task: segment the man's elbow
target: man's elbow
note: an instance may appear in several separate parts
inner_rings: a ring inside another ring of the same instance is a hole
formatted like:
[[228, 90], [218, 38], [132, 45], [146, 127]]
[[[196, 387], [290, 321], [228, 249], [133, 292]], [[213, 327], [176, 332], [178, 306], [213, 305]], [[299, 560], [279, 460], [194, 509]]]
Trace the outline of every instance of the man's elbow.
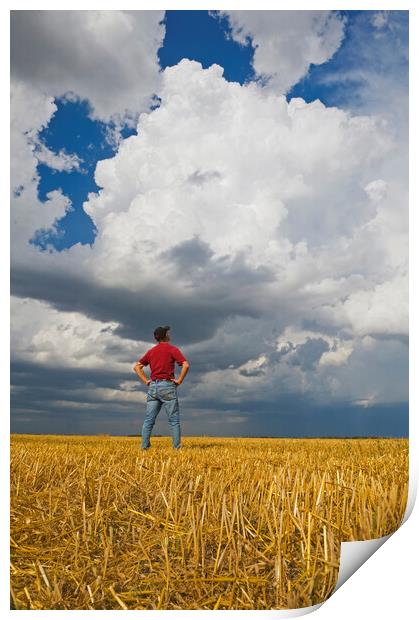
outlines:
[[182, 364], [182, 367], [189, 368], [190, 366], [189, 362], [185, 360]]

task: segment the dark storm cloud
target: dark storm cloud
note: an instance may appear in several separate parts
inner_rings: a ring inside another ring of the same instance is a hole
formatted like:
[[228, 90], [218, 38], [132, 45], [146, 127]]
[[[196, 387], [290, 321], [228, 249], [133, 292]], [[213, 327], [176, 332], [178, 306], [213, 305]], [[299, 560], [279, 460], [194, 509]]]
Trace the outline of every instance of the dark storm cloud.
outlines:
[[197, 267], [202, 267], [207, 265], [211, 257], [214, 253], [211, 249], [210, 245], [195, 236], [192, 239], [182, 242], [166, 251], [161, 253], [161, 257], [168, 262], [173, 262], [176, 264], [180, 271], [188, 271]]
[[274, 272], [265, 266], [252, 267], [247, 264], [245, 258], [245, 253], [242, 251], [233, 256], [229, 254], [224, 255], [214, 260], [211, 260], [215, 253], [209, 244], [201, 240], [197, 234], [191, 239], [184, 241], [161, 253], [160, 258], [168, 264], [174, 264], [179, 274], [187, 275], [189, 279], [188, 287], [199, 287], [206, 286], [212, 289], [223, 291], [231, 296], [238, 295], [240, 287], [248, 287], [254, 285], [261, 285], [276, 280]]
[[[118, 429], [122, 429], [121, 434], [133, 432], [143, 406], [142, 396], [138, 393], [138, 403], [125, 401], [117, 396], [109, 400], [104, 400], [102, 395], [95, 394], [94, 390], [98, 388], [119, 389], [122, 382], [135, 379], [131, 363], [127, 365], [127, 371], [122, 373], [112, 371], [84, 368], [58, 368], [34, 363], [20, 362], [12, 362], [11, 367], [11, 428], [12, 432], [71, 433], [89, 433], [112, 432], [118, 434]], [[138, 383], [138, 392], [142, 390], [142, 384]]]
[[211, 340], [194, 344], [186, 349], [190, 354], [194, 370], [200, 373], [208, 372], [219, 369], [236, 368], [251, 360], [257, 359], [262, 353], [273, 359], [271, 363], [278, 362], [281, 356], [276, 357], [276, 339], [288, 320], [288, 309], [284, 306], [275, 317], [264, 317], [262, 321], [258, 318], [248, 317], [237, 317], [227, 321]]
[[385, 341], [391, 341], [396, 340], [408, 347], [409, 343], [409, 335], [404, 333], [391, 333], [391, 334], [383, 332], [374, 332], [373, 336], [376, 340]]
[[[235, 403], [219, 401], [206, 404], [207, 409], [200, 409], [199, 404], [187, 399], [188, 382], [182, 388], [181, 406], [184, 434], [201, 434], [219, 436], [277, 436], [281, 437], [364, 436], [408, 436], [408, 403], [398, 403], [360, 407], [343, 401], [320, 407], [309, 401], [306, 396], [284, 389], [274, 397], [269, 391], [261, 391], [257, 401], [244, 398]], [[117, 398], [107, 401], [103, 401], [85, 392], [82, 398], [72, 388], [106, 387], [117, 388], [124, 379], [133, 378], [131, 374], [79, 369], [57, 369], [29, 363], [13, 363], [12, 368], [12, 407], [11, 432], [61, 433], [70, 434], [94, 434], [107, 433], [119, 435], [139, 433], [146, 407], [139, 393], [137, 402], [124, 402]], [[156, 432], [169, 435], [166, 417], [162, 411], [156, 426]], [[144, 391], [141, 384], [138, 391]]]
[[265, 371], [262, 369], [257, 368], [259, 369], [251, 369], [253, 370], [245, 369], [241, 369], [239, 372], [240, 374], [244, 376], [251, 377], [260, 376], [265, 374]]
[[329, 344], [322, 338], [314, 338], [308, 337], [305, 343], [294, 345], [290, 342], [284, 343], [279, 350], [272, 346], [270, 351], [264, 351], [267, 360], [261, 364], [258, 368], [250, 369], [243, 369], [239, 371], [241, 375], [249, 377], [265, 375], [269, 367], [281, 362], [284, 357], [287, 356], [287, 363], [293, 366], [300, 366], [302, 370], [307, 371], [315, 370], [315, 365], [319, 360], [324, 352], [329, 350]]
[[15, 397], [19, 398], [26, 389], [28, 396], [42, 395], [49, 399], [61, 397], [63, 394], [75, 396], [72, 391], [76, 389], [99, 387], [118, 389], [121, 382], [135, 378], [132, 368], [132, 362], [127, 360], [127, 372], [120, 373], [104, 369], [90, 368], [63, 368], [30, 362], [11, 361], [11, 385], [17, 389]]
[[[170, 324], [175, 328], [177, 340], [184, 344], [210, 339], [216, 330], [229, 317], [239, 316], [262, 317], [265, 310], [260, 300], [265, 297], [264, 284], [275, 279], [273, 273], [266, 268], [259, 267], [254, 269], [246, 264], [243, 256], [239, 255], [230, 260], [216, 262], [198, 275], [191, 272], [189, 285], [176, 287], [176, 283], [156, 277], [154, 286], [135, 292], [122, 287], [101, 285], [85, 279], [82, 274], [44, 272], [36, 271], [29, 266], [13, 268], [11, 274], [11, 290], [13, 295], [46, 301], [58, 310], [82, 313], [91, 318], [105, 322], [113, 321], [119, 324], [114, 333], [124, 338], [148, 341], [157, 324]], [[176, 260], [181, 265], [193, 255], [202, 263], [210, 257], [210, 250], [198, 239], [172, 249], [172, 260]], [[269, 301], [265, 298], [265, 305], [269, 309]]]
[[408, 437], [408, 406], [406, 402], [376, 405], [367, 408], [353, 405], [347, 402], [341, 402], [320, 407], [312, 405], [306, 401], [291, 396], [281, 400], [276, 407], [268, 404], [259, 408], [257, 416], [249, 415], [247, 422], [244, 426], [250, 436], [312, 437]]
[[339, 338], [344, 339], [348, 338], [351, 339], [350, 328], [342, 328], [338, 330], [335, 325], [328, 324], [327, 322], [312, 319], [302, 318], [301, 323], [301, 328], [304, 330], [315, 332], [332, 337], [337, 335], [337, 331], [339, 334]]
[[115, 332], [120, 337], [148, 341], [157, 324], [169, 324], [176, 327], [177, 337], [183, 342], [192, 342], [202, 338], [210, 338], [218, 324], [230, 313], [234, 313], [234, 306], [226, 304], [222, 307], [213, 306], [210, 301], [206, 304], [200, 299], [175, 298], [157, 281], [152, 291], [140, 292], [132, 292], [123, 288], [95, 285], [79, 276], [67, 274], [64, 281], [62, 276], [57, 274], [41, 274], [32, 272], [28, 269], [12, 271], [12, 294], [21, 297], [29, 297], [48, 302], [58, 310], [81, 313], [89, 317], [103, 322], [116, 321], [119, 325]]
[[295, 351], [291, 354], [290, 361], [291, 364], [300, 366], [304, 370], [310, 370], [314, 369], [314, 364], [319, 360], [323, 353], [329, 350], [329, 345], [323, 338], [311, 338], [309, 337], [304, 344], [295, 346]]

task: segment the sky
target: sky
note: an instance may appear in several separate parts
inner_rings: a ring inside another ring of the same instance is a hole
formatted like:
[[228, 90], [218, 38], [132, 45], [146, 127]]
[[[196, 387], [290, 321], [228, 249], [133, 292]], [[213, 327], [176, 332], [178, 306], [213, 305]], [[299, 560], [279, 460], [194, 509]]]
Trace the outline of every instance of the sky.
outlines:
[[[144, 418], [146, 389], [133, 372], [133, 365], [152, 345], [155, 326], [172, 325], [172, 343], [180, 347], [192, 366], [179, 391], [183, 434], [231, 436], [407, 436], [408, 421], [408, 11], [11, 11], [11, 431], [16, 433], [137, 434]], [[154, 432], [168, 435], [168, 426], [162, 410]]]

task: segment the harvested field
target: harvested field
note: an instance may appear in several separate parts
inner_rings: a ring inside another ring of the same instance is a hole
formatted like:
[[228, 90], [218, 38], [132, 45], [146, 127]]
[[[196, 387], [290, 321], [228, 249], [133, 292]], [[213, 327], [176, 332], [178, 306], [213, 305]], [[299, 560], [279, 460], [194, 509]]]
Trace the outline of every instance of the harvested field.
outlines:
[[152, 450], [139, 452], [139, 438], [12, 435], [11, 442], [11, 601], [15, 609], [278, 609], [309, 606], [324, 601], [333, 591], [338, 574], [340, 541], [363, 540], [384, 536], [396, 530], [403, 517], [408, 492], [408, 441], [403, 439], [283, 439], [184, 437], [182, 451], [173, 451], [169, 437], [152, 437]]

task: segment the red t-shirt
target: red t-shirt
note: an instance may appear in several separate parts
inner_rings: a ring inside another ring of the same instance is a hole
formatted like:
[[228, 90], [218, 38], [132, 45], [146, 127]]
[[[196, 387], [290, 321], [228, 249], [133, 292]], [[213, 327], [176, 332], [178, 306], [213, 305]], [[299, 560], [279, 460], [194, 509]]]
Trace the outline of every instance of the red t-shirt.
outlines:
[[174, 362], [176, 361], [180, 367], [186, 359], [179, 348], [172, 345], [168, 342], [160, 342], [152, 348], [147, 351], [145, 355], [138, 360], [138, 362], [145, 366], [150, 365], [151, 371], [151, 379], [174, 379]]

